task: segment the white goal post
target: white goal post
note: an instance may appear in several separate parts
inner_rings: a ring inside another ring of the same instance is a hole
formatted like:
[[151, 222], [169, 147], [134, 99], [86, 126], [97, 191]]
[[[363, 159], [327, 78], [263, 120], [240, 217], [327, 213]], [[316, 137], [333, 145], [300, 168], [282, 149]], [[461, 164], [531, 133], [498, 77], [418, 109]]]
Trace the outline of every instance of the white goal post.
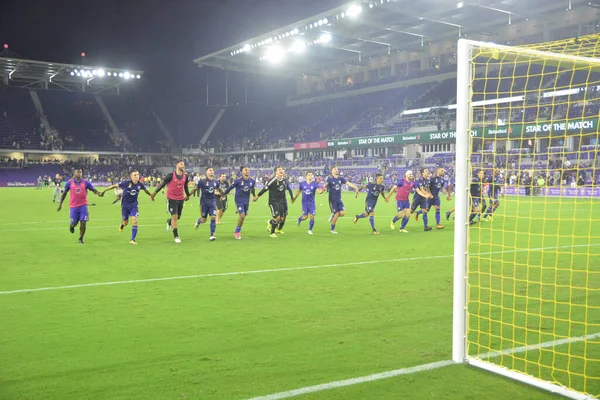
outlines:
[[[595, 393], [590, 394], [562, 382], [555, 382], [537, 377], [527, 371], [494, 362], [494, 357], [517, 351], [506, 347], [506, 343], [499, 339], [500, 345], [484, 355], [478, 354], [469, 354], [469, 320], [478, 316], [472, 314], [469, 305], [469, 242], [470, 231], [479, 227], [469, 227], [469, 216], [471, 212], [470, 188], [472, 172], [471, 168], [473, 116], [473, 83], [476, 77], [488, 72], [478, 70], [474, 61], [482, 52], [488, 54], [503, 55], [493, 61], [498, 64], [507, 60], [505, 64], [528, 63], [535, 63], [541, 59], [551, 60], [549, 65], [559, 65], [559, 68], [575, 69], [582, 65], [600, 67], [600, 59], [538, 50], [530, 47], [513, 47], [484, 42], [460, 39], [457, 46], [456, 146], [455, 209], [453, 321], [452, 360], [457, 363], [464, 363], [573, 399], [592, 399]], [[548, 343], [532, 344], [526, 341], [525, 350], [547, 348], [571, 343], [567, 340]], [[593, 362], [597, 362], [598, 355], [584, 354], [584, 357], [595, 357]], [[589, 381], [584, 368], [582, 375]], [[534, 201], [544, 202], [544, 199], [538, 198]], [[600, 337], [593, 331], [595, 340]], [[540, 78], [539, 90], [543, 89]], [[530, 335], [527, 340], [534, 340]], [[516, 72], [513, 79], [518, 78]], [[547, 368], [546, 364], [539, 368]], [[516, 253], [521, 250], [511, 250]], [[530, 329], [527, 325], [524, 330]], [[598, 327], [594, 322], [593, 327]]]

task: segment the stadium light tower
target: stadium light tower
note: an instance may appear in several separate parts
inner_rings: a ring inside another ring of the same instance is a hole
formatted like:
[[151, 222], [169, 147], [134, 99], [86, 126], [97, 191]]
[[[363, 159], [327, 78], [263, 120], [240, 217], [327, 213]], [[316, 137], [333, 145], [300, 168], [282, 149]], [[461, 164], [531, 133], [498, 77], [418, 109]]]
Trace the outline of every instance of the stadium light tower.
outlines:
[[281, 47], [277, 46], [273, 46], [268, 49], [266, 54], [265, 59], [275, 64], [279, 63], [283, 60], [285, 53], [285, 52]]
[[346, 12], [346, 16], [347, 16], [351, 18], [356, 18], [362, 11], [362, 7], [359, 5], [354, 4], [349, 7]]

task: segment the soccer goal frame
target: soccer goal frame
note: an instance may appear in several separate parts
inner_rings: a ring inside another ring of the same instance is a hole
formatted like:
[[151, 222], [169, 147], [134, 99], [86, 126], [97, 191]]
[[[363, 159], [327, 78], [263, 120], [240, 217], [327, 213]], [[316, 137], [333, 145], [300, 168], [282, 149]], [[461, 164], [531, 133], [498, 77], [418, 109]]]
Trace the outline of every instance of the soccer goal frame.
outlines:
[[496, 364], [488, 360], [482, 360], [468, 354], [469, 288], [469, 221], [470, 205], [469, 188], [471, 179], [471, 130], [473, 115], [472, 95], [473, 91], [472, 85], [476, 73], [473, 58], [484, 51], [513, 55], [521, 59], [545, 57], [559, 63], [595, 65], [600, 69], [600, 59], [563, 54], [537, 50], [525, 47], [521, 48], [463, 39], [459, 39], [457, 47], [456, 145], [455, 216], [454, 261], [453, 323], [452, 358], [454, 362], [467, 364], [572, 399], [592, 399], [590, 395]]

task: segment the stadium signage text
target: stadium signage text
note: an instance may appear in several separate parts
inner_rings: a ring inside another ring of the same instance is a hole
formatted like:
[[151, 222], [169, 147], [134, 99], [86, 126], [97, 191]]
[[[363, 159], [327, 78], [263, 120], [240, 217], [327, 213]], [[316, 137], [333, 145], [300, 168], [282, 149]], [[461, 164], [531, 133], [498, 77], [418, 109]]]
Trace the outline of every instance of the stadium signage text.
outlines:
[[319, 149], [326, 148], [328, 147], [328, 143], [324, 141], [318, 141], [320, 142], [316, 142], [298, 143], [294, 144], [294, 150], [298, 151], [298, 150]]
[[[534, 124], [515, 124], [503, 126], [496, 126], [483, 129], [479, 128], [473, 129], [470, 134], [474, 137], [515, 138], [532, 137], [537, 136], [542, 137], [546, 137], [555, 133], [571, 133], [576, 134], [593, 131], [598, 127], [598, 118], [588, 118], [583, 120], [556, 123]], [[326, 143], [326, 148], [348, 148], [371, 147], [379, 147], [391, 145], [412, 144], [427, 144], [434, 143], [453, 142], [456, 138], [456, 131], [440, 131], [438, 132], [432, 132], [408, 134], [386, 135], [358, 138], [354, 138], [335, 140], [320, 143]]]

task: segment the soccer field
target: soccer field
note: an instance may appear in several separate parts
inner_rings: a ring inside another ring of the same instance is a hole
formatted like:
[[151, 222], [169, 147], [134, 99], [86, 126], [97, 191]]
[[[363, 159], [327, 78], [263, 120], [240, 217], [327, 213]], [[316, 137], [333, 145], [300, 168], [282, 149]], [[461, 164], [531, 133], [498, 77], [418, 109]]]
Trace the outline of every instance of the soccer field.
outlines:
[[[68, 232], [68, 205], [58, 214], [50, 190], [1, 189], [0, 256], [0, 399], [245, 399], [384, 372], [426, 365], [429, 370], [412, 369], [395, 372], [397, 376], [299, 396], [312, 399], [546, 399], [554, 396], [465, 365], [430, 364], [451, 359], [453, 247], [453, 221], [443, 221], [447, 229], [424, 232], [422, 222], [409, 222], [409, 235], [390, 230], [389, 223], [395, 212], [394, 204], [378, 203], [376, 225], [381, 235], [373, 236], [367, 218], [353, 226], [352, 217], [363, 210], [364, 197], [345, 196], [347, 216], [339, 220], [336, 236], [329, 233], [326, 195], [317, 196], [317, 220], [312, 237], [306, 234], [308, 223], [296, 227], [300, 204], [291, 205], [284, 235], [272, 240], [265, 231], [269, 212], [264, 198], [252, 204], [239, 242], [232, 237], [237, 218], [232, 203], [217, 231], [217, 242], [209, 242], [208, 226], [192, 229], [199, 212], [197, 197], [187, 202], [179, 230], [183, 244], [174, 244], [172, 233], [165, 230], [166, 209], [163, 194], [153, 203], [142, 193], [138, 246], [129, 245], [130, 227], [119, 233], [120, 209], [111, 196], [99, 198], [92, 194], [86, 245], [77, 245], [77, 235]], [[478, 242], [503, 245], [480, 247], [482, 264], [492, 259], [501, 269], [527, 262], [513, 248], [562, 248], [566, 254], [571, 246], [599, 246], [599, 234], [585, 242], [589, 226], [560, 225], [560, 207], [570, 204], [579, 213], [590, 213], [594, 203], [563, 199], [560, 205], [538, 199], [505, 199], [493, 222], [475, 228]], [[530, 233], [531, 226], [518, 227], [520, 215], [546, 219], [540, 232], [574, 231], [575, 240], [551, 244], [531, 234], [495, 237], [503, 223]], [[497, 328], [491, 324], [477, 331], [492, 338], [475, 353], [489, 350]], [[587, 292], [589, 304], [600, 304], [599, 290]], [[519, 319], [493, 310], [499, 321]], [[600, 324], [600, 316], [589, 311], [589, 324]], [[481, 290], [474, 300], [483, 305], [489, 300]], [[586, 374], [600, 375], [597, 364], [588, 367]], [[577, 328], [572, 336], [596, 333]], [[443, 213], [451, 208], [451, 202], [442, 202]], [[597, 396], [599, 386], [586, 388]], [[600, 282], [588, 283], [588, 287], [600, 288]], [[599, 270], [598, 256], [590, 259]], [[527, 272], [510, 269], [517, 276]], [[526, 301], [514, 295], [514, 302]], [[532, 337], [521, 341], [536, 343]], [[436, 224], [431, 212], [430, 225]]]

